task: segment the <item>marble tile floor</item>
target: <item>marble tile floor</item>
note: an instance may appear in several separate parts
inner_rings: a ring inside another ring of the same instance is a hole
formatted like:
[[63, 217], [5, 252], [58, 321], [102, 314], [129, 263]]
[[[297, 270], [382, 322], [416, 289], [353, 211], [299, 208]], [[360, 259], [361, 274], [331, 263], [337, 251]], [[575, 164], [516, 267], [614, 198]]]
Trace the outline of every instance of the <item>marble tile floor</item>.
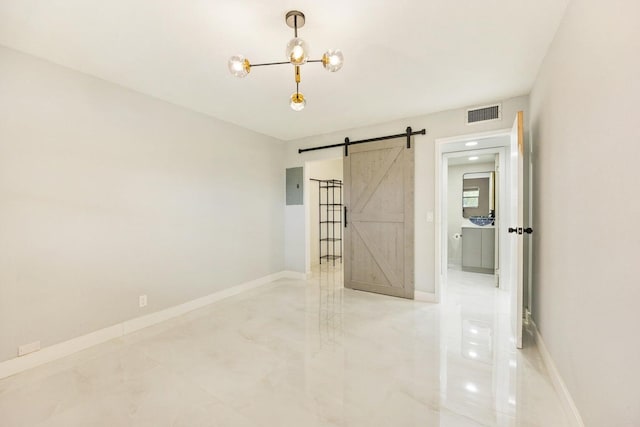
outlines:
[[39, 426], [148, 426], [152, 427], [245, 426], [439, 426], [443, 427], [490, 426], [564, 426], [568, 424], [535, 345], [529, 340], [525, 349], [517, 351], [510, 340], [507, 295], [493, 286], [492, 276], [451, 270], [441, 305], [424, 303], [343, 289], [340, 267], [321, 266], [308, 281], [282, 280], [222, 301], [183, 316], [0, 381], [0, 427]]

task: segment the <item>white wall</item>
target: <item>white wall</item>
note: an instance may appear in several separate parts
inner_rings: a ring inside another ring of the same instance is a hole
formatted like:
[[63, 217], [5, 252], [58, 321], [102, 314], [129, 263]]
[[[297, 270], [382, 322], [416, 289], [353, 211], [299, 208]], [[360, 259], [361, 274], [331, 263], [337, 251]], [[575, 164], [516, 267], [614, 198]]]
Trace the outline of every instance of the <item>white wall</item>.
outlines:
[[448, 188], [447, 201], [447, 235], [449, 244], [448, 247], [448, 265], [461, 265], [462, 243], [461, 239], [456, 241], [452, 239], [453, 235], [457, 233], [461, 234], [463, 225], [473, 226], [470, 221], [462, 216], [462, 202], [463, 174], [468, 173], [494, 171], [495, 167], [495, 163], [472, 163], [461, 165], [451, 165], [448, 169], [448, 177], [447, 184]]
[[307, 163], [307, 184], [309, 199], [309, 226], [310, 238], [309, 242], [310, 262], [311, 266], [319, 264], [319, 205], [318, 182], [314, 181], [310, 181], [311, 178], [324, 180], [331, 179], [343, 180], [343, 160], [340, 158], [337, 159]]
[[640, 229], [636, 224], [640, 211], [638, 192], [638, 160], [640, 156], [640, 29], [640, 3], [636, 0], [574, 0], [570, 5], [539, 73], [531, 97], [531, 136], [534, 152], [534, 317], [545, 343], [578, 407], [587, 426], [640, 426], [640, 342], [637, 335], [640, 322]]
[[[0, 361], [15, 357], [18, 345], [40, 340], [44, 347], [284, 269], [284, 177], [283, 144], [278, 141], [151, 98], [86, 75], [0, 47]], [[138, 295], [147, 294], [149, 305], [143, 309], [138, 308]]]
[[[405, 132], [406, 126], [411, 126], [415, 130], [426, 128], [427, 136], [416, 136], [414, 141], [415, 157], [415, 278], [416, 290], [435, 293], [434, 271], [435, 251], [435, 223], [427, 223], [427, 212], [435, 212], [435, 139], [507, 128], [511, 127], [517, 111], [525, 111], [525, 128], [527, 124], [528, 96], [523, 96], [502, 101], [503, 120], [493, 121], [469, 126], [465, 124], [466, 109], [452, 110], [360, 128], [292, 141], [286, 144], [286, 159], [287, 167], [303, 166], [306, 161], [336, 158], [343, 156], [341, 147], [298, 154], [298, 148], [318, 146], [343, 142], [345, 137], [355, 140]], [[299, 255], [307, 249], [304, 230], [304, 210], [286, 206], [286, 222], [287, 247], [285, 253], [285, 264], [287, 269], [301, 272], [305, 271], [304, 258]], [[487, 100], [479, 100], [478, 105], [488, 105]]]

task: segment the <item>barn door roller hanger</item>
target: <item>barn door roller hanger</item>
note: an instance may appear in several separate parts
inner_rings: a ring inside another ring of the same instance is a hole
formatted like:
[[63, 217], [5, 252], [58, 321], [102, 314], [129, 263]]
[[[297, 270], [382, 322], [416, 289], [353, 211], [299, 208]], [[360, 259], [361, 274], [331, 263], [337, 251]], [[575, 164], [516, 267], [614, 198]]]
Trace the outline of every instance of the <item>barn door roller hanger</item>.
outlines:
[[374, 142], [392, 139], [405, 137], [407, 140], [407, 148], [410, 149], [411, 147], [411, 136], [418, 135], [426, 135], [426, 128], [418, 131], [412, 131], [412, 127], [407, 127], [405, 133], [398, 134], [379, 137], [361, 140], [351, 141], [347, 136], [344, 143], [335, 144], [323, 146], [301, 149], [298, 150], [299, 154], [305, 152], [331, 148], [340, 147], [344, 146], [344, 155], [348, 157], [348, 146], [353, 145], [364, 143]]

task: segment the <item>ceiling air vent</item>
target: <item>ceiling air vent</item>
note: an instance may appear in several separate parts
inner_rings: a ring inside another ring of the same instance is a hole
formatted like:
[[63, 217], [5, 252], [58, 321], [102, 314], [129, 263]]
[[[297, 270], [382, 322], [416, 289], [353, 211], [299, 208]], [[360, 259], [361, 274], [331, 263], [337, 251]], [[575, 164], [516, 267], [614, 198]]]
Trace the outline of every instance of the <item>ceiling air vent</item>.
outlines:
[[485, 106], [467, 110], [467, 124], [472, 124], [489, 121], [501, 119], [501, 104], [494, 104], [496, 105]]

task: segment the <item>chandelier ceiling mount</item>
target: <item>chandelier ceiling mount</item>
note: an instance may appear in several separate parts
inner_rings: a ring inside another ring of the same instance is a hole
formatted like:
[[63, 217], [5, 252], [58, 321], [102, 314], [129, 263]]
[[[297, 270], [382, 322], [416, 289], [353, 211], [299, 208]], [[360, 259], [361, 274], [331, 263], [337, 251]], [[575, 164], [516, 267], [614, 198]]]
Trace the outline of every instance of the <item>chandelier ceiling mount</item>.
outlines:
[[[291, 28], [297, 33], [297, 28], [302, 28], [305, 23], [305, 14], [297, 10], [293, 10], [286, 13], [285, 18], [286, 24]], [[295, 35], [297, 37], [296, 33]]]

